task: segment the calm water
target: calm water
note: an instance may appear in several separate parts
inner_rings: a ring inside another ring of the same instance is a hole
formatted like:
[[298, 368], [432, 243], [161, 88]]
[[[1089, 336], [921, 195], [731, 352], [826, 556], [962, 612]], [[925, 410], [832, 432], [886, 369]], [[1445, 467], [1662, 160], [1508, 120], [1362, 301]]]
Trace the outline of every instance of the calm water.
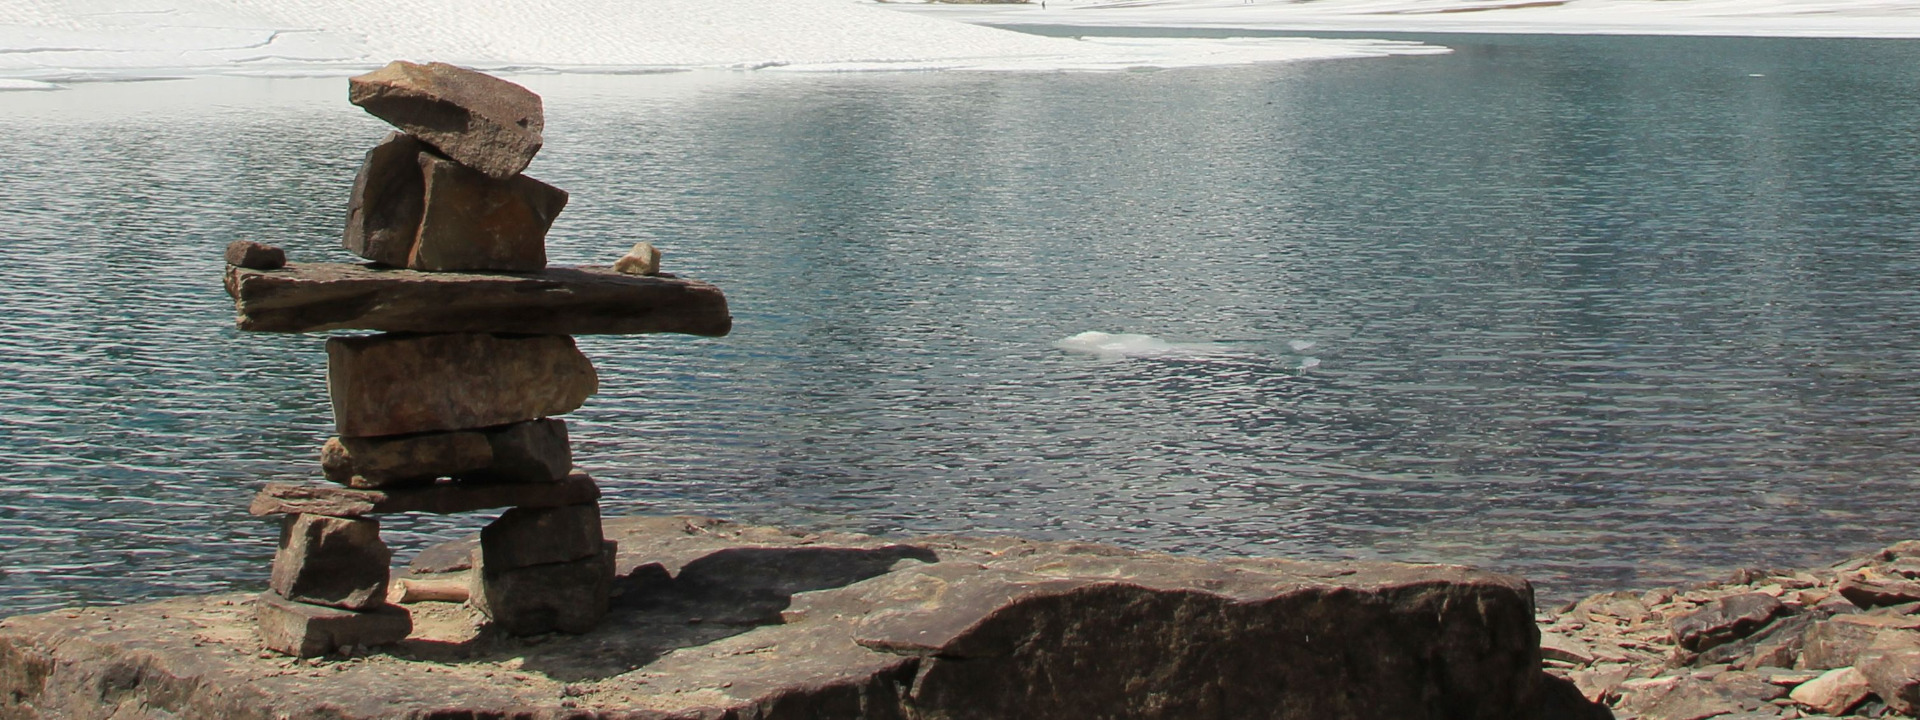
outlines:
[[[529, 173], [575, 193], [549, 244], [556, 263], [607, 263], [638, 239], [664, 247], [668, 269], [721, 283], [736, 308], [731, 338], [584, 338], [605, 390], [573, 418], [579, 461], [604, 481], [612, 512], [707, 513], [747, 520], [884, 532], [999, 531], [1198, 553], [1467, 562], [1529, 575], [1548, 596], [1669, 581], [1740, 565], [1814, 562], [1917, 534], [1920, 411], [1920, 44], [1872, 41], [1443, 37], [1455, 55], [1227, 69], [1096, 75], [690, 75], [520, 78], [547, 96], [549, 145]], [[298, 260], [347, 260], [336, 241], [352, 171], [383, 128], [345, 103], [343, 80], [225, 80], [87, 86], [60, 93], [0, 95], [0, 602], [0, 613], [263, 585], [275, 531], [242, 509], [261, 482], [315, 477], [315, 452], [329, 432], [320, 338], [238, 334], [219, 282], [221, 248], [235, 237], [281, 243]], [[1146, 333], [1186, 348], [1170, 356], [1108, 359], [1059, 351], [1051, 343], [1086, 330]], [[406, 549], [477, 528], [481, 518], [393, 520], [388, 534]]]

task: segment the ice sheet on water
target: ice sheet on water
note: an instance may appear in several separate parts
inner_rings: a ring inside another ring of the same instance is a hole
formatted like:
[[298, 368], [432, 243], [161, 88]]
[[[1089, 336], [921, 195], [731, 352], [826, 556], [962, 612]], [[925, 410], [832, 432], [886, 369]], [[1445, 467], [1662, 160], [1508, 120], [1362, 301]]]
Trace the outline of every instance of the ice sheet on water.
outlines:
[[398, 3], [381, 0], [12, 0], [0, 4], [0, 77], [48, 82], [223, 73], [263, 75], [311, 72], [317, 67], [347, 74], [397, 59], [438, 60], [477, 67], [603, 72], [666, 68], [821, 70], [1110, 70], [1354, 57], [1447, 51], [1418, 43], [1357, 40], [1247, 39], [1078, 39], [1047, 37], [898, 12], [849, 0], [551, 0], [539, 3], [472, 3], [461, 0], [420, 0]]

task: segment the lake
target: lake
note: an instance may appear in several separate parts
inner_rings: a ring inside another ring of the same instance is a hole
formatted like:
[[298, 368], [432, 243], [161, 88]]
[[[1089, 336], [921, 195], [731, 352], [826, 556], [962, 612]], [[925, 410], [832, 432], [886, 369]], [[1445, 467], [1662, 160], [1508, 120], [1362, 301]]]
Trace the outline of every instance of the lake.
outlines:
[[[1116, 74], [684, 74], [514, 77], [546, 96], [548, 145], [527, 173], [573, 193], [548, 242], [553, 263], [606, 265], [640, 239], [665, 249], [665, 269], [725, 287], [737, 321], [731, 337], [582, 337], [603, 392], [570, 418], [578, 464], [603, 482], [607, 513], [710, 514], [748, 521], [889, 533], [1000, 532], [1190, 553], [1468, 563], [1531, 577], [1545, 598], [1711, 577], [1737, 566], [1822, 563], [1920, 533], [1920, 122], [1920, 45], [1912, 41], [1421, 35], [1453, 55]], [[385, 127], [346, 103], [343, 79], [217, 79], [80, 85], [62, 92], [0, 94], [0, 243], [0, 614], [264, 585], [277, 528], [243, 510], [262, 482], [318, 478], [317, 449], [330, 432], [321, 337], [239, 334], [220, 282], [222, 248], [234, 238], [277, 243], [296, 261], [349, 261], [338, 240], [353, 171]], [[386, 536], [403, 552], [478, 529], [482, 516], [389, 519]], [[1086, 331], [1149, 334], [1128, 352], [1092, 354], [1055, 346]]]

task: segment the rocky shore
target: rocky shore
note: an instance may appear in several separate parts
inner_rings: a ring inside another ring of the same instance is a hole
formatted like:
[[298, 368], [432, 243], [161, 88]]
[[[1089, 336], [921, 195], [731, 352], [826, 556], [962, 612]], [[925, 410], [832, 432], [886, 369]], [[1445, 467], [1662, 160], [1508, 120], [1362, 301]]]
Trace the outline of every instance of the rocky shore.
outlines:
[[1907, 541], [1870, 555], [1816, 570], [1742, 570], [1723, 580], [1637, 592], [1611, 592], [1594, 595], [1540, 614], [1542, 661], [1548, 673], [1571, 681], [1587, 699], [1605, 705], [1618, 720], [1749, 720], [1833, 717], [1913, 717], [1920, 713], [1920, 541]]

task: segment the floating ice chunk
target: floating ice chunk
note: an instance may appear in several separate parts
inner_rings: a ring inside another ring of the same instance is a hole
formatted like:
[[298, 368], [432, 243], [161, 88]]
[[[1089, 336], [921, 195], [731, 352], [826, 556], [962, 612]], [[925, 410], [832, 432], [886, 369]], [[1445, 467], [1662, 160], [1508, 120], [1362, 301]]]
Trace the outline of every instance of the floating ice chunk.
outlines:
[[1106, 359], [1117, 359], [1142, 357], [1155, 358], [1192, 358], [1216, 356], [1224, 351], [1216, 345], [1171, 343], [1149, 335], [1125, 333], [1118, 334], [1095, 331], [1086, 331], [1055, 342], [1052, 346], [1065, 351], [1094, 355]]
[[1290, 348], [1296, 352], [1303, 352], [1316, 346], [1318, 342], [1305, 340], [1292, 340], [1287, 343]]

